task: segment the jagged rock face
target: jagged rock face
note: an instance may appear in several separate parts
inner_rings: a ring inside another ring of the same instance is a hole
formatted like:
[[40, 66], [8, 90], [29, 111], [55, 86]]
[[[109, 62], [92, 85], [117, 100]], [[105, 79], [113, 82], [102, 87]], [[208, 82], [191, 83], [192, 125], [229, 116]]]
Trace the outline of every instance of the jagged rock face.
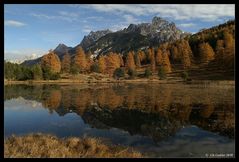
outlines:
[[174, 23], [171, 23], [159, 17], [155, 17], [152, 19], [152, 23], [142, 23], [137, 25], [133, 24], [130, 24], [128, 28], [124, 31], [127, 32], [137, 32], [141, 34], [142, 35], [146, 36], [155, 37], [162, 36], [162, 33], [169, 34], [170, 36], [168, 38], [172, 36], [176, 36], [176, 39], [179, 39], [182, 32], [180, 29], [178, 29]]
[[159, 17], [155, 17], [152, 19], [152, 23], [147, 25], [147, 27], [142, 26], [141, 29], [141, 34], [146, 35], [150, 38], [153, 42], [160, 43], [164, 42], [169, 41], [169, 42], [174, 41], [178, 39], [180, 39], [188, 35], [190, 33], [185, 34], [179, 29], [176, 26], [172, 21], [171, 23]]
[[130, 24], [126, 30], [126, 32], [138, 32], [139, 31], [139, 27], [138, 26], [134, 24]]
[[151, 24], [149, 23], [143, 23], [139, 25], [140, 30], [140, 34], [146, 36], [147, 36], [148, 32], [149, 34], [151, 29], [150, 28]]
[[175, 30], [182, 31], [178, 29], [177, 29], [174, 23], [171, 23], [159, 17], [154, 17], [152, 20], [151, 26], [151, 30], [152, 32], [157, 31], [155, 32], [167, 30], [172, 31], [177, 31]]
[[157, 46], [161, 43], [168, 42], [176, 41], [175, 40], [183, 38], [188, 35], [188, 33], [184, 33], [179, 29], [178, 29], [174, 23], [171, 23], [159, 17], [154, 17], [151, 23], [142, 23], [137, 25], [135, 24], [131, 24], [125, 29], [124, 30], [105, 35], [98, 39], [95, 43], [91, 44], [87, 50], [91, 50], [92, 53], [100, 54], [104, 54], [109, 52], [111, 51], [121, 53], [126, 53], [131, 50], [136, 50], [143, 47], [153, 46]]
[[88, 34], [90, 35], [84, 36], [84, 37], [80, 44], [77, 46], [80, 46], [84, 49], [86, 49], [92, 44], [98, 40], [100, 38], [106, 35], [107, 34], [113, 32], [108, 29], [106, 30], [97, 31], [95, 32], [92, 31]]

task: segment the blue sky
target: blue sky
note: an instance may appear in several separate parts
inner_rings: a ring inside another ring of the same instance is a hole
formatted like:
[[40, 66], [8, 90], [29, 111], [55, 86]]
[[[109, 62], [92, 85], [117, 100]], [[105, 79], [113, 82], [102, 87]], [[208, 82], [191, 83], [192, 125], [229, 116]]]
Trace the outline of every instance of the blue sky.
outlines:
[[47, 4], [49, 5], [41, 4], [30, 5], [24, 4], [8, 4], [4, 6], [4, 58], [7, 60], [23, 59], [27, 56], [33, 55], [34, 57], [43, 55], [50, 49], [54, 49], [60, 42], [73, 47], [80, 43], [84, 36], [88, 34], [91, 31], [107, 29], [114, 31], [122, 29], [126, 27], [131, 23], [137, 24], [144, 22], [150, 22], [154, 16], [159, 16], [169, 21], [173, 21], [177, 27], [184, 31], [193, 33], [198, 31], [203, 28], [208, 28], [225, 22], [230, 19], [235, 19], [235, 5], [218, 5], [214, 4], [196, 5], [183, 5], [163, 4], [159, 5], [153, 4], [149, 5], [145, 4], [141, 5], [129, 4], [120, 5], [110, 4], [99, 4], [95, 5], [79, 4], [73, 5], [75, 4]]

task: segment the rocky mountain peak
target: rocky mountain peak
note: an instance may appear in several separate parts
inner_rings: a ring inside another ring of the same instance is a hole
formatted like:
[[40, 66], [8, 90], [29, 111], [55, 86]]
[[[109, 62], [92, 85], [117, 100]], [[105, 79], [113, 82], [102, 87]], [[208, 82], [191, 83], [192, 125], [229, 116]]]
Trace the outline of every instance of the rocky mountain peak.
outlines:
[[91, 31], [87, 36], [84, 36], [83, 40], [81, 42], [78, 46], [80, 46], [84, 49], [86, 49], [92, 44], [100, 38], [106, 35], [107, 34], [111, 33], [113, 32], [108, 29], [104, 30], [101, 30], [93, 32], [95, 31]]
[[156, 17], [156, 15], [152, 20], [152, 24], [151, 26], [152, 30], [156, 30], [157, 32], [162, 30], [169, 31], [169, 30], [174, 31], [178, 30], [179, 32], [179, 29], [177, 29], [175, 24], [172, 22], [170, 22], [160, 17]]
[[160, 17], [155, 16], [154, 18], [153, 16], [152, 23], [153, 24], [162, 23], [166, 23], [167, 21]]
[[138, 29], [138, 25], [132, 24], [130, 24], [126, 30], [128, 32], [136, 32]]
[[186, 37], [181, 30], [177, 28], [175, 24], [164, 19], [160, 17], [155, 16], [150, 23], [131, 24], [130, 23], [128, 27], [121, 31], [113, 32], [110, 34], [105, 34], [104, 31], [90, 32], [90, 34], [84, 38], [81, 44], [84, 50], [91, 50], [92, 53], [102, 54], [106, 53], [110, 51], [118, 51], [124, 54], [128, 49], [134, 50], [138, 48], [146, 47], [152, 45], [157, 45], [161, 43], [167, 42], [171, 42], [181, 38]]
[[144, 36], [151, 35], [156, 34], [154, 33], [165, 32], [181, 33], [181, 29], [180, 31], [173, 22], [169, 22], [166, 20], [160, 17], [155, 16], [152, 20], [152, 22], [151, 23], [147, 23], [135, 24], [130, 24], [128, 27], [125, 31], [128, 32], [137, 32]]
[[68, 46], [64, 45], [66, 44], [60, 43], [55, 49], [54, 51], [61, 51], [68, 48]]
[[53, 51], [54, 53], [58, 55], [60, 59], [62, 58], [65, 53], [69, 52], [70, 49], [72, 49], [72, 47], [69, 47], [62, 43], [60, 43]]

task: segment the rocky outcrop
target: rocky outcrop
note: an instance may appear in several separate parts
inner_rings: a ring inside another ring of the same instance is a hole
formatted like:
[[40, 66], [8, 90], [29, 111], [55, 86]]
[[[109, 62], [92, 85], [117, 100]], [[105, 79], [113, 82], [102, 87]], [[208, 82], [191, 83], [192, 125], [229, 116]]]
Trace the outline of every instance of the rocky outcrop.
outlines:
[[102, 30], [94, 32], [92, 31], [88, 34], [90, 35], [84, 36], [84, 37], [80, 44], [75, 47], [81, 46], [85, 51], [90, 45], [92, 45], [94, 43], [100, 38], [104, 36], [109, 33], [112, 33], [112, 30], [111, 32], [108, 28], [107, 30]]

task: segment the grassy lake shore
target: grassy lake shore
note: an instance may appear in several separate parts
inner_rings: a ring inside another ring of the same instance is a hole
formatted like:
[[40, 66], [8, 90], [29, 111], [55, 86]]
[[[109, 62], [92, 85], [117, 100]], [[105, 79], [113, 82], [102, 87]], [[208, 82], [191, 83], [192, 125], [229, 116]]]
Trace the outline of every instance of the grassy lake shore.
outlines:
[[108, 144], [104, 143], [102, 139], [94, 138], [86, 137], [88, 138], [79, 138], [75, 137], [63, 138], [59, 138], [53, 135], [37, 133], [38, 134], [30, 134], [23, 136], [12, 136], [4, 140], [4, 158], [19, 158], [26, 157], [31, 158], [29, 157], [46, 158], [93, 158], [132, 158], [140, 158], [144, 156], [141, 153], [137, 152], [130, 148], [123, 146]]
[[27, 80], [23, 81], [11, 80], [4, 79], [4, 85], [15, 84], [90, 84], [113, 83], [153, 83], [174, 84], [180, 84], [184, 83], [197, 84], [203, 83], [202, 84], [206, 83], [227, 84], [235, 84], [235, 80], [223, 80], [225, 79], [216, 80], [194, 79], [190, 81], [186, 81], [186, 82], [180, 77], [172, 77], [170, 76], [165, 79], [162, 80], [156, 75], [151, 76], [147, 78], [148, 77], [143, 77], [127, 78], [129, 77], [124, 78], [116, 79], [108, 75], [95, 73], [90, 73], [92, 74], [79, 74], [75, 75], [65, 74], [61, 74], [61, 78], [57, 80]]
[[195, 80], [186, 82], [182, 80], [168, 80], [150, 79], [140, 79], [122, 80], [116, 80], [114, 79], [110, 80], [98, 81], [94, 81], [88, 80], [90, 81], [74, 80], [65, 80], [61, 79], [59, 80], [35, 80], [17, 81], [8, 81], [4, 80], [4, 85], [19, 84], [99, 84], [103, 83], [101, 84], [107, 83], [105, 84], [114, 83], [136, 83], [134, 84], [143, 83], [150, 83], [169, 84], [186, 84], [184, 83], [191, 84], [209, 84], [226, 85], [235, 85], [235, 80]]

